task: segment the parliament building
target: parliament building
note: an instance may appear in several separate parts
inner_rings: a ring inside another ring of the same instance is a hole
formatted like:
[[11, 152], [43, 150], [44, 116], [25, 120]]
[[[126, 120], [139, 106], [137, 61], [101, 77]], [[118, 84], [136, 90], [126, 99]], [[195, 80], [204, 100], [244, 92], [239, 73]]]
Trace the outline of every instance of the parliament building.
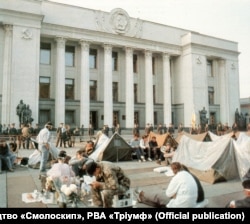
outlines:
[[79, 127], [83, 125], [86, 129], [91, 122], [95, 129], [99, 129], [106, 125], [110, 127], [118, 123], [124, 129], [132, 129], [135, 123], [144, 128], [147, 123], [155, 125], [172, 123], [176, 128], [180, 122], [186, 127], [190, 126], [195, 116], [195, 123], [200, 124], [200, 111], [205, 107], [208, 124], [224, 123], [233, 124], [236, 109], [240, 108], [239, 85], [239, 58], [238, 43], [165, 24], [161, 24], [132, 17], [122, 8], [115, 8], [109, 12], [52, 2], [48, 0], [0, 0], [0, 124], [19, 123], [16, 111], [17, 106], [21, 100], [31, 109], [34, 122], [43, 125], [50, 120], [56, 127], [62, 122]]

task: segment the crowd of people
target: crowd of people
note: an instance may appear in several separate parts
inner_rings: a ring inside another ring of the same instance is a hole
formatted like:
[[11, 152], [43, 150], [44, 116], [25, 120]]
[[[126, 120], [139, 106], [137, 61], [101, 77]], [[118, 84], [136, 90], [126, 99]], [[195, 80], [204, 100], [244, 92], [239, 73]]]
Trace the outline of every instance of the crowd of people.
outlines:
[[[97, 207], [112, 207], [113, 199], [114, 195], [125, 195], [130, 188], [131, 181], [128, 175], [126, 175], [122, 169], [114, 163], [106, 161], [97, 162], [89, 158], [94, 149], [94, 142], [90, 140], [86, 142], [85, 146], [77, 150], [74, 157], [69, 156], [66, 151], [61, 150], [56, 161], [51, 161], [51, 167], [49, 170], [46, 166], [52, 144], [51, 135], [51, 131], [54, 125], [49, 121], [37, 134], [36, 139], [41, 156], [39, 171], [39, 177], [43, 179], [42, 184], [45, 184], [44, 180], [60, 178], [65, 182], [70, 183], [71, 178], [76, 177], [80, 178], [86, 175], [96, 178], [90, 183], [91, 193], [93, 204]], [[169, 208], [178, 207], [197, 207], [198, 203], [203, 202], [205, 198], [205, 194], [199, 179], [189, 171], [185, 165], [178, 162], [172, 162], [172, 158], [176, 150], [169, 140], [161, 146], [158, 145], [156, 135], [149, 138], [149, 134], [146, 130], [150, 125], [145, 128], [145, 132], [140, 138], [139, 132], [135, 132], [130, 144], [139, 162], [154, 161], [158, 164], [170, 165], [174, 175], [168, 185], [164, 195], [155, 194], [151, 195], [143, 190], [136, 188], [134, 194], [138, 202], [147, 204], [153, 207], [165, 207]], [[7, 143], [6, 139], [1, 139], [0, 144], [0, 169], [4, 163], [8, 171], [13, 172], [15, 168], [16, 157], [15, 152], [17, 146], [13, 142]], [[225, 206], [230, 208], [239, 207], [249, 207], [250, 189], [250, 168], [248, 173], [244, 176], [242, 184], [246, 198], [244, 199], [234, 200], [230, 202]], [[56, 141], [56, 146], [63, 146], [64, 142], [58, 137]], [[57, 133], [65, 127], [62, 122], [57, 130]], [[76, 132], [78, 136], [80, 130], [76, 128]], [[46, 184], [41, 186], [46, 189]], [[27, 126], [26, 132], [29, 133]], [[71, 141], [71, 146], [74, 146]]]
[[163, 161], [166, 165], [170, 165], [173, 156], [175, 151], [175, 149], [172, 145], [170, 141], [166, 141], [162, 146], [158, 145], [156, 138], [156, 136], [148, 137], [150, 136], [145, 134], [140, 138], [141, 137], [137, 134], [133, 134], [135, 135], [133, 137], [129, 143], [133, 150], [132, 156], [134, 153], [138, 162], [154, 161], [158, 164], [161, 165]]

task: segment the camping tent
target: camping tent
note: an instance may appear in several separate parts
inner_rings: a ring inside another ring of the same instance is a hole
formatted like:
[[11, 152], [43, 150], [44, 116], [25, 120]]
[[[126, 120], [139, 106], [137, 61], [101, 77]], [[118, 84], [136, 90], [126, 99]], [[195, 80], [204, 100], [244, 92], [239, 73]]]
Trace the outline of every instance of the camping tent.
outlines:
[[214, 141], [221, 138], [231, 138], [229, 137], [236, 139], [239, 137], [240, 133], [241, 132], [235, 132], [237, 133], [231, 132], [230, 132], [226, 134], [219, 136], [209, 131], [209, 133], [208, 131], [210, 137], [212, 141]]
[[241, 179], [242, 179], [245, 174], [246, 174], [250, 167], [250, 137], [249, 133], [245, 132], [240, 132], [238, 136], [236, 141], [233, 142], [236, 158], [239, 175]]
[[159, 134], [152, 132], [150, 132], [149, 136], [149, 140], [151, 140], [154, 135], [156, 138], [157, 143], [159, 147], [163, 146], [166, 142], [170, 142], [173, 147], [176, 148], [178, 144], [175, 139], [170, 135], [172, 134], [167, 133], [163, 134]]
[[204, 142], [198, 141], [194, 139], [189, 135], [184, 135], [180, 138], [178, 147], [172, 160], [180, 162], [188, 167], [192, 173], [196, 175], [200, 180], [211, 183], [233, 179], [239, 177], [242, 179], [243, 177], [250, 167], [250, 132], [231, 132], [227, 134], [220, 136], [215, 135], [211, 132], [208, 133], [212, 141], [208, 142]]
[[234, 139], [229, 136], [223, 136], [213, 141], [209, 142], [205, 142], [197, 141], [183, 134], [177, 149], [173, 157], [173, 162], [177, 161], [187, 166], [193, 174], [194, 174], [201, 180], [206, 182], [213, 183], [233, 179], [239, 177], [236, 159], [233, 144]]
[[[104, 134], [101, 135], [97, 141], [96, 146], [92, 154], [90, 154], [89, 158], [91, 158], [95, 160], [96, 161], [112, 161], [110, 162], [119, 161], [127, 161], [131, 160], [132, 147], [117, 133], [115, 133], [110, 137], [112, 138], [109, 138]], [[98, 142], [102, 142], [101, 144]]]
[[200, 141], [211, 141], [211, 139], [209, 133], [210, 132], [206, 132], [199, 134], [191, 134], [187, 132], [184, 131], [180, 133], [179, 132], [176, 138], [175, 139], [178, 144], [179, 144], [181, 139], [183, 135], [185, 135], [195, 140]]
[[109, 137], [106, 135], [102, 133], [99, 133], [95, 143], [93, 152], [89, 155], [89, 158], [94, 159], [92, 160], [98, 161], [99, 156], [105, 149], [109, 141]]

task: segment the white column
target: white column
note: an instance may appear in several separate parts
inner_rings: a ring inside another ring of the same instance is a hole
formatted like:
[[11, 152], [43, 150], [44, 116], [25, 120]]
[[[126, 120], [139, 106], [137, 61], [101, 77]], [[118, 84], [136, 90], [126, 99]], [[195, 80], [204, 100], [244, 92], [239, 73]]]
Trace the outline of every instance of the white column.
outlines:
[[65, 121], [65, 46], [66, 40], [62, 37], [57, 37], [56, 40], [57, 45], [56, 48], [56, 70], [55, 89], [55, 126], [62, 122], [64, 123]]
[[147, 123], [154, 124], [154, 112], [153, 95], [153, 86], [152, 67], [152, 52], [148, 51], [145, 51], [145, 106], [146, 120], [145, 122]]
[[84, 128], [86, 128], [89, 126], [90, 102], [90, 94], [89, 77], [90, 79], [89, 70], [89, 43], [85, 41], [81, 40], [83, 41], [80, 41], [81, 47], [81, 66], [80, 93], [80, 125], [84, 124]]
[[[2, 114], [1, 123], [6, 125], [15, 120], [18, 120], [18, 116], [14, 117], [16, 118], [10, 117], [11, 107], [10, 109], [11, 103], [11, 98], [10, 100], [11, 94], [10, 95], [11, 87], [10, 89], [11, 83], [11, 72], [12, 44], [12, 25], [4, 25], [4, 32], [5, 30], [4, 37], [4, 41], [3, 48], [4, 46], [3, 65], [3, 70], [2, 91]], [[19, 121], [18, 124], [19, 126]]]
[[113, 123], [113, 91], [112, 72], [112, 46], [107, 44], [105, 44], [104, 47], [104, 125], [109, 125], [107, 126], [112, 127]]
[[132, 129], [134, 125], [134, 83], [133, 64], [133, 49], [128, 47], [125, 48], [126, 54], [126, 94], [126, 128], [130, 128]]
[[225, 64], [226, 64], [225, 60], [220, 60], [219, 63], [219, 67], [220, 87], [219, 85], [220, 93], [220, 103], [219, 101], [220, 107], [220, 119], [218, 122], [224, 123], [229, 122], [227, 118], [228, 112], [228, 95], [227, 90], [228, 80], [226, 76], [226, 69]]
[[168, 54], [167, 53], [163, 53], [163, 98], [164, 116], [164, 122], [167, 126], [168, 125], [171, 123], [172, 123], [171, 102], [171, 86], [170, 67], [170, 58]]

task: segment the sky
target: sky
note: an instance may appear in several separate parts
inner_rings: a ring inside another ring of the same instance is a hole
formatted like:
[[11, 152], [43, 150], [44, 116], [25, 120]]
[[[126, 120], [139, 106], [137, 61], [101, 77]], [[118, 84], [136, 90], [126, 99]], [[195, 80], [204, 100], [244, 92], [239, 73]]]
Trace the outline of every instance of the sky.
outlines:
[[121, 8], [125, 10], [130, 17], [136, 18], [185, 29], [201, 33], [207, 35], [233, 41], [238, 43], [239, 59], [239, 72], [240, 94], [240, 98], [250, 98], [250, 0], [50, 0], [50, 1], [73, 5], [108, 12], [115, 8]]

